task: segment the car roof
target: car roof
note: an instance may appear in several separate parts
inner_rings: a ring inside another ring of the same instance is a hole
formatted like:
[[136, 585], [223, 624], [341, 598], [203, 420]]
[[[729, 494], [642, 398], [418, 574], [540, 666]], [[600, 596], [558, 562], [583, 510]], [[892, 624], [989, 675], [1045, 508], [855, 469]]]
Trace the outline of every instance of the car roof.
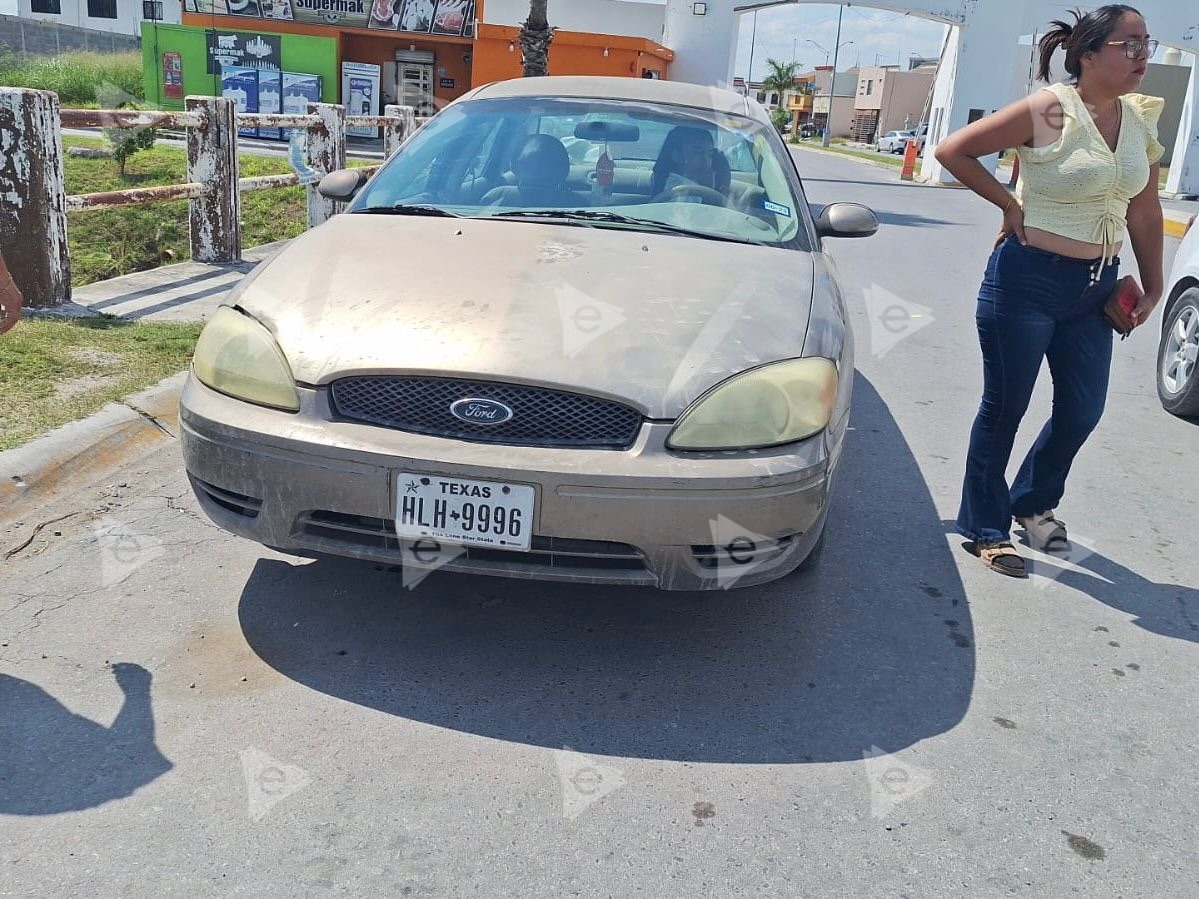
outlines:
[[724, 89], [681, 82], [623, 77], [587, 76], [548, 76], [514, 79], [487, 84], [468, 93], [462, 100], [537, 97], [590, 98], [659, 102], [745, 116], [761, 121], [769, 122], [768, 116], [760, 105], [739, 94]]

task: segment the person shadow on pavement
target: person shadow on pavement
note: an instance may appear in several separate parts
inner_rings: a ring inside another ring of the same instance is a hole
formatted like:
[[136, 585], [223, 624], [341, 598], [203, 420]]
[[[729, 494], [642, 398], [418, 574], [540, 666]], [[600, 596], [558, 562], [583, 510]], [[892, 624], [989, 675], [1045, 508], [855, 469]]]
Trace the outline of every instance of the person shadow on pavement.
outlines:
[[112, 666], [113, 675], [124, 696], [124, 704], [109, 728], [74, 713], [40, 687], [28, 681], [0, 673], [0, 709], [4, 710], [0, 726], [0, 815], [48, 815], [90, 808], [128, 796], [174, 767], [155, 746], [150, 687], [152, 674], [138, 664], [120, 663]]
[[[1073, 588], [1110, 607], [1135, 617], [1132, 623], [1152, 633], [1178, 639], [1199, 642], [1199, 589], [1182, 585], [1152, 581], [1078, 541], [1072, 541], [1071, 551], [1058, 557], [1037, 554], [1033, 559], [1030, 577], [1048, 579]], [[1023, 540], [1023, 547], [1027, 550], [1027, 541]]]

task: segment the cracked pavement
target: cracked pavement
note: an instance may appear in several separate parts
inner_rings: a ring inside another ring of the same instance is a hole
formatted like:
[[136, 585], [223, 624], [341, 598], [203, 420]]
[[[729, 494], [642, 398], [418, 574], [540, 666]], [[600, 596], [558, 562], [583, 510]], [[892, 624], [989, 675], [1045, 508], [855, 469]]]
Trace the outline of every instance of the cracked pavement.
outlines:
[[[1062, 516], [1086, 536], [1086, 552], [1061, 560], [1036, 556], [1030, 583], [986, 573], [949, 531], [980, 378], [972, 299], [995, 223], [992, 212], [966, 193], [913, 187], [838, 158], [799, 155], [812, 200], [853, 199], [876, 207], [885, 226], [875, 239], [832, 246], [848, 288], [859, 352], [854, 414], [821, 569], [762, 588], [698, 596], [471, 578], [436, 572], [408, 591], [399, 572], [357, 562], [297, 560], [222, 533], [205, 519], [188, 489], [175, 442], [0, 531], [0, 896], [352, 896], [1195, 895], [1199, 887], [1194, 800], [1199, 640], [1199, 558], [1193, 553], [1199, 429], [1162, 413], [1153, 390], [1155, 335], [1146, 329], [1118, 345], [1108, 414], [1077, 463]], [[871, 355], [872, 323], [861, 297], [873, 285], [933, 311], [934, 321]], [[1048, 384], [1040, 385], [1018, 447], [1026, 447], [1048, 406]]]

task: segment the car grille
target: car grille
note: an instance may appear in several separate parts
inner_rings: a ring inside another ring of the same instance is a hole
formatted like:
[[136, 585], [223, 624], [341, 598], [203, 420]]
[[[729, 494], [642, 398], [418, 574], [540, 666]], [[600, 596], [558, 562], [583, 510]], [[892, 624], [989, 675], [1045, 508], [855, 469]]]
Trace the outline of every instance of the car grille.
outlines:
[[[455, 562], [509, 562], [546, 569], [596, 569], [608, 571], [642, 572], [646, 570], [645, 557], [634, 547], [622, 543], [541, 536], [533, 536], [529, 552], [493, 549], [485, 547], [463, 547], [462, 555], [455, 557]], [[299, 528], [305, 536], [397, 554], [398, 562], [401, 549], [393, 520], [381, 519], [322, 510], [315, 510], [300, 517]]]
[[[626, 449], [633, 444], [643, 420], [639, 411], [617, 402], [585, 395], [537, 387], [472, 380], [397, 376], [372, 376], [341, 378], [332, 384], [333, 413], [342, 419], [372, 424], [403, 431], [476, 442], [524, 446]], [[508, 423], [478, 424], [460, 420], [450, 412], [450, 405], [467, 397], [501, 402], [515, 411]]]
[[262, 505], [262, 500], [227, 490], [189, 475], [193, 487], [214, 503], [228, 511], [243, 517], [252, 519], [257, 518], [260, 513]]

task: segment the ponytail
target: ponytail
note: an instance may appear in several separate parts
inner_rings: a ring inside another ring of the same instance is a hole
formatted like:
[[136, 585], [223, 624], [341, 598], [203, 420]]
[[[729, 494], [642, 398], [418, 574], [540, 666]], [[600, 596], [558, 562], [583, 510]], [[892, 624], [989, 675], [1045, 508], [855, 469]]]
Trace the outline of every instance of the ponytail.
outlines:
[[[1054, 53], [1060, 48], [1065, 48], [1074, 33], [1074, 26], [1061, 20], [1053, 20], [1051, 29], [1042, 36], [1038, 44], [1039, 52], [1039, 64], [1037, 72], [1037, 79], [1048, 84], [1051, 80], [1051, 63]], [[1076, 20], [1082, 17], [1075, 12]]]

